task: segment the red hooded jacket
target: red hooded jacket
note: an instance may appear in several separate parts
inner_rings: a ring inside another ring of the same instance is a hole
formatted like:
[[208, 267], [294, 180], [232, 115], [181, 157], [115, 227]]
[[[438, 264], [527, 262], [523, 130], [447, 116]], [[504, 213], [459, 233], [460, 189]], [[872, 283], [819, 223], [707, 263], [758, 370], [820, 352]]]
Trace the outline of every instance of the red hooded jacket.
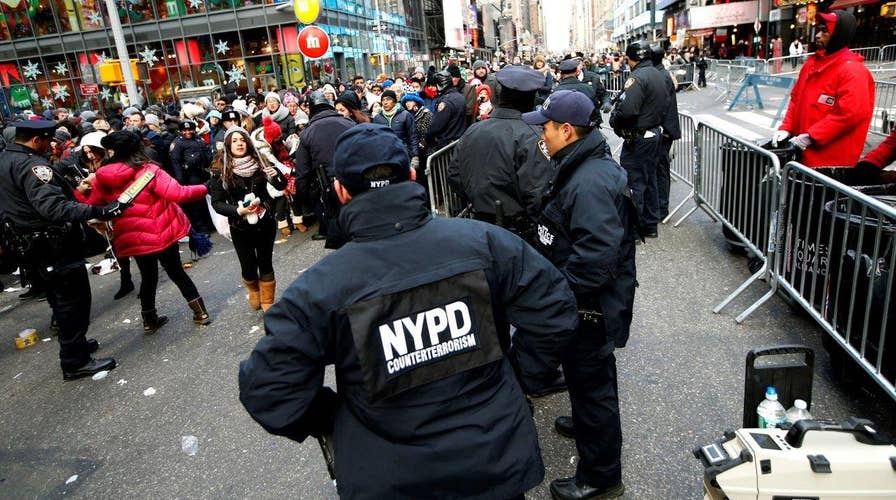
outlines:
[[188, 234], [190, 229], [190, 223], [178, 204], [202, 199], [208, 191], [204, 185], [183, 186], [156, 165], [149, 163], [137, 169], [122, 163], [111, 163], [97, 170], [92, 192], [85, 201], [79, 192], [77, 196], [87, 203], [94, 205], [104, 205], [112, 202], [141, 174], [146, 170], [152, 170], [156, 176], [136, 198], [131, 206], [118, 218], [113, 220], [113, 246], [117, 256], [122, 257], [146, 255], [164, 250]]
[[854, 166], [861, 156], [873, 111], [875, 95], [875, 83], [871, 74], [863, 63], [864, 58], [844, 47], [833, 54], [824, 56], [812, 55], [805, 64], [792, 91], [787, 113], [780, 128], [794, 135], [808, 133], [814, 144], [803, 152], [802, 163], [813, 168], [831, 166]]

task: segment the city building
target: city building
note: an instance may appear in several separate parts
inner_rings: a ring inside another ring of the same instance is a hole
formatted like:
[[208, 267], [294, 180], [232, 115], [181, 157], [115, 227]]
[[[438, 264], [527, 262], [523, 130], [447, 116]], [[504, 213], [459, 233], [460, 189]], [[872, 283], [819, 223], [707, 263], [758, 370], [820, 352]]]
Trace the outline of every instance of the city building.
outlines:
[[[389, 73], [427, 64], [429, 58], [424, 29], [422, 0], [321, 0], [321, 15], [315, 24], [329, 33], [331, 50], [320, 60], [307, 61], [298, 53], [297, 34], [303, 26], [297, 22], [291, 2], [244, 0], [128, 0], [115, 3], [130, 57], [148, 64], [148, 76], [138, 83], [139, 91], [151, 104], [175, 98], [178, 89], [211, 85], [242, 95], [263, 92], [273, 88], [302, 87], [310, 80], [341, 81], [358, 74], [374, 78], [384, 66]], [[60, 107], [101, 107], [122, 99], [123, 87], [101, 83], [97, 66], [105, 60], [117, 58], [106, 3], [101, 0], [5, 0], [0, 3], [0, 112], [7, 115], [18, 109], [30, 108], [37, 112]], [[383, 29], [374, 29], [378, 18]]]

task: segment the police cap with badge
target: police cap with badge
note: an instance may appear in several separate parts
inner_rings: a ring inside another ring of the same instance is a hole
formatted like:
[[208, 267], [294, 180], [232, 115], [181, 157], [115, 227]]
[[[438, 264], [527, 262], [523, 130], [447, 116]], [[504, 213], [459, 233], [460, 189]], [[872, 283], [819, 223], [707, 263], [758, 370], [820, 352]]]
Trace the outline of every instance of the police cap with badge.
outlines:
[[502, 89], [507, 89], [519, 92], [534, 92], [541, 88], [545, 85], [545, 76], [538, 71], [521, 66], [507, 66], [497, 72], [495, 76]]
[[561, 74], [567, 74], [576, 72], [580, 64], [580, 61], [576, 59], [568, 59], [563, 61], [559, 65], [559, 70]]
[[410, 163], [406, 146], [388, 125], [366, 123], [354, 126], [341, 134], [337, 140], [333, 158], [333, 164], [337, 180], [354, 196], [370, 190], [409, 180], [410, 176]]
[[24, 135], [28, 137], [33, 137], [42, 136], [46, 138], [52, 138], [58, 125], [57, 122], [50, 120], [28, 120], [10, 123], [16, 128], [16, 135]]

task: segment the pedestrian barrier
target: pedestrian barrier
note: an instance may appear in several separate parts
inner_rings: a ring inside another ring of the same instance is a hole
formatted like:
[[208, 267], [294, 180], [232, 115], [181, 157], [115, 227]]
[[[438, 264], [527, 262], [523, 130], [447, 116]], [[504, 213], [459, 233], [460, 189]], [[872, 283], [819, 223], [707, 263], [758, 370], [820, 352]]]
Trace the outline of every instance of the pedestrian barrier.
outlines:
[[673, 142], [670, 155], [670, 172], [673, 177], [691, 187], [690, 191], [685, 197], [666, 217], [663, 221], [664, 225], [683, 207], [688, 200], [692, 199], [695, 193], [695, 146], [696, 128], [694, 120], [689, 114], [679, 113], [679, 126], [682, 134], [682, 138]]
[[630, 77], [630, 70], [618, 72], [613, 72], [607, 75], [606, 88], [607, 91], [612, 93], [614, 97], [620, 93], [623, 90], [625, 81]]
[[[896, 400], [896, 337], [890, 338], [896, 330], [896, 311], [891, 311], [896, 270], [896, 192], [892, 186], [876, 186], [868, 188], [850, 188], [819, 171], [791, 161], [785, 165], [781, 177], [781, 192], [771, 270], [772, 290], [779, 288], [816, 320], [829, 336], [892, 397]], [[769, 292], [737, 318], [738, 323], [772, 296]]]
[[454, 156], [457, 141], [455, 141], [433, 153], [428, 157], [426, 165], [426, 173], [429, 192], [430, 205], [433, 216], [457, 216], [465, 210], [465, 206], [460, 196], [451, 189], [448, 183], [448, 169]]
[[679, 90], [686, 89], [692, 86], [696, 85], [696, 67], [694, 63], [679, 65], [673, 65], [668, 68], [669, 73], [675, 78]]
[[875, 102], [871, 125], [870, 132], [877, 135], [887, 135], [893, 130], [896, 125], [896, 82], [880, 81], [875, 81]]

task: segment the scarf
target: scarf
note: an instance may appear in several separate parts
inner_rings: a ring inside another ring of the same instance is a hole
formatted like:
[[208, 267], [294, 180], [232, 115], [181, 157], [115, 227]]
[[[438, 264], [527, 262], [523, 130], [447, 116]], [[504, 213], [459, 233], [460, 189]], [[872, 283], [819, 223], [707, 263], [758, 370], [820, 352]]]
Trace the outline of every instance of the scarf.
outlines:
[[246, 156], [244, 157], [232, 159], [232, 169], [234, 174], [244, 178], [248, 178], [255, 174], [258, 171], [259, 167], [257, 160], [251, 156]]
[[265, 107], [262, 112], [262, 117], [269, 116], [276, 122], [280, 122], [281, 121], [290, 115], [289, 111], [287, 107], [281, 105], [276, 112], [272, 113]]
[[400, 110], [400, 108], [398, 104], [393, 108], [391, 112], [387, 112], [384, 107], [381, 111], [382, 115], [386, 118], [389, 125], [391, 128], [391, 124], [394, 117]]

